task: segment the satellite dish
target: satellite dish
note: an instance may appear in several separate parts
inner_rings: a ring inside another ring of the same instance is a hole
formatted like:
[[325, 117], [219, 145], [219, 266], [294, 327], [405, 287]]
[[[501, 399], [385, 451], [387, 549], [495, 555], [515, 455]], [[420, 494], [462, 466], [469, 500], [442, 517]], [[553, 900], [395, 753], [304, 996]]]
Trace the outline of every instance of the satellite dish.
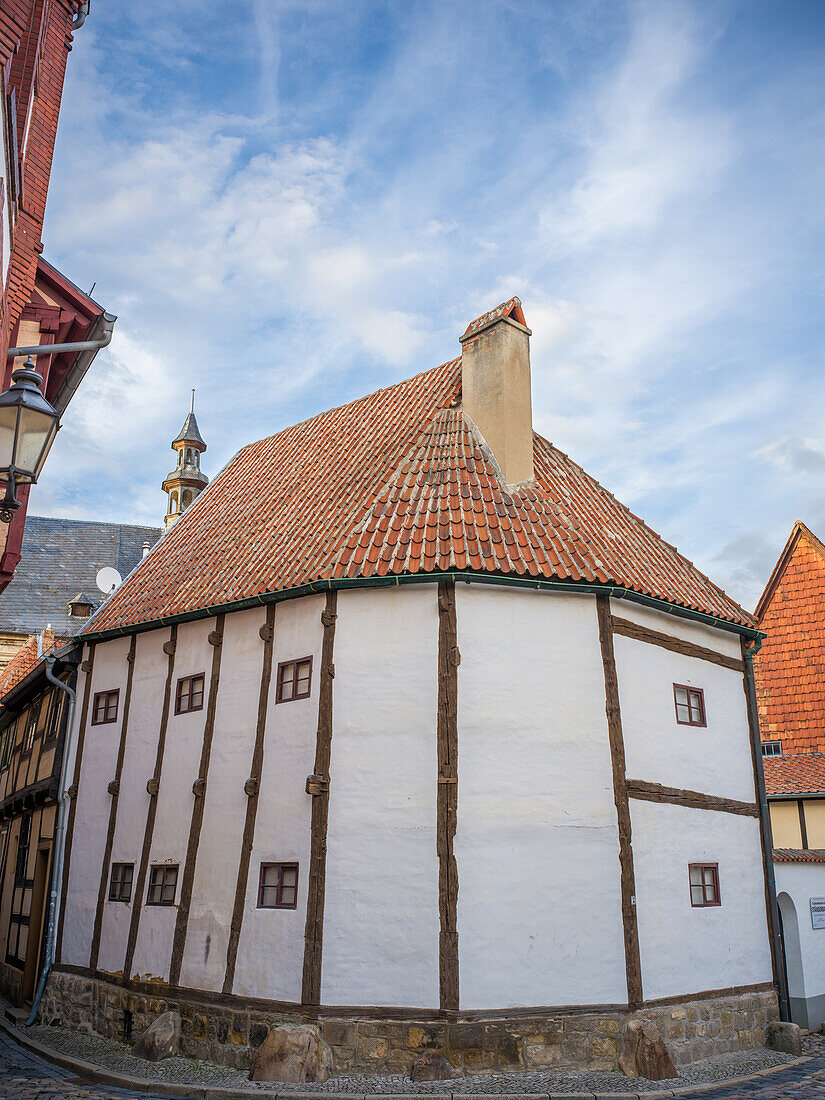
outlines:
[[122, 578], [119, 572], [115, 568], [106, 566], [100, 569], [96, 576], [96, 585], [101, 592], [108, 595], [116, 589], [122, 582]]

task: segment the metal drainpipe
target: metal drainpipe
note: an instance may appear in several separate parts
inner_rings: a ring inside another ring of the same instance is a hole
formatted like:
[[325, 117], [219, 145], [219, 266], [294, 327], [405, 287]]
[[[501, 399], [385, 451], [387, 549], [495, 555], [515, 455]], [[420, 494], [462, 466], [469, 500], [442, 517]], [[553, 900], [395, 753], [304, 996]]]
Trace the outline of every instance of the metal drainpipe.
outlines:
[[22, 356], [30, 356], [51, 355], [66, 352], [76, 352], [98, 350], [106, 346], [111, 342], [114, 324], [117, 318], [113, 315], [106, 313], [103, 320], [110, 326], [99, 339], [67, 343], [9, 348], [7, 358], [14, 358]]
[[761, 829], [771, 920], [770, 932], [773, 943], [776, 964], [780, 1020], [790, 1022], [789, 1001], [785, 967], [783, 963], [784, 947], [779, 935], [779, 918], [773, 860], [771, 823], [765, 787], [758, 713], [753, 666], [753, 659], [761, 647], [761, 637], [751, 649], [743, 648], [745, 663], [745, 675], [747, 686], [747, 703], [751, 719], [750, 724], [757, 778], [757, 794], [762, 825]]
[[[43, 963], [30, 1014], [23, 1026], [28, 1027], [35, 1023], [40, 1003], [54, 958], [64, 859], [64, 834], [68, 800], [66, 788], [70, 741], [72, 733], [76, 699], [76, 693], [54, 675], [53, 668], [56, 658], [52, 656], [45, 656], [47, 679], [69, 696], [69, 711], [64, 740], [58, 797], [59, 801], [58, 812], [53, 839], [53, 863], [47, 932]], [[42, 656], [42, 636], [38, 636], [38, 655]]]
[[81, 28], [84, 24], [90, 9], [90, 0], [84, 0], [81, 5], [72, 22], [71, 29], [75, 31]]

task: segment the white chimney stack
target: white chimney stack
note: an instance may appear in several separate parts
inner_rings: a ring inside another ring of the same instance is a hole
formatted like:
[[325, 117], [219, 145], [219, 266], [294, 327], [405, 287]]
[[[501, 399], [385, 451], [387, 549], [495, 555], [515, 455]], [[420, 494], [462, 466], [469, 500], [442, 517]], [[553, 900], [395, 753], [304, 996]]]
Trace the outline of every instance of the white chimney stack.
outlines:
[[473, 322], [460, 339], [462, 346], [462, 384], [464, 412], [473, 420], [491, 450], [508, 486], [534, 480], [529, 339], [532, 331], [526, 326], [520, 300], [515, 297]]

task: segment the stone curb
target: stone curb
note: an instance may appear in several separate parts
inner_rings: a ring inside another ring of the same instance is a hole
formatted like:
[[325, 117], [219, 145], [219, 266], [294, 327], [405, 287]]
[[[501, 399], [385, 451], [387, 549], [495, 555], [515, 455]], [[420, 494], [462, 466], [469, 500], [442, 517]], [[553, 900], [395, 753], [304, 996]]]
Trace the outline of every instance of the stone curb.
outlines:
[[258, 1088], [231, 1088], [182, 1083], [134, 1077], [109, 1071], [97, 1065], [66, 1055], [35, 1040], [0, 1015], [0, 1028], [13, 1038], [20, 1046], [45, 1060], [71, 1071], [84, 1080], [137, 1092], [176, 1097], [188, 1097], [194, 1100], [250, 1100], [254, 1097], [266, 1100], [369, 1100], [382, 1095], [398, 1100], [423, 1100], [426, 1096], [438, 1100], [519, 1100], [653, 1100], [711, 1092], [716, 1089], [739, 1085], [778, 1073], [813, 1060], [816, 1056], [808, 1055], [740, 1077], [722, 1079], [712, 1083], [670, 1089], [635, 1092], [495, 1093], [444, 1092], [440, 1093], [371, 1093], [367, 1094], [296, 1091], [281, 1092]]

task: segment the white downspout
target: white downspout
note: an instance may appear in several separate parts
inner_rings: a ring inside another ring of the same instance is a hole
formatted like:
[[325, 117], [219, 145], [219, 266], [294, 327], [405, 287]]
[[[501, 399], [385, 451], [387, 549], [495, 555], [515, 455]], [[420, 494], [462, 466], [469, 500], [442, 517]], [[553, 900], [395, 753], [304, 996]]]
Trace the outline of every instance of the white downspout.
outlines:
[[56, 659], [53, 655], [44, 656], [42, 652], [42, 635], [38, 635], [38, 654], [46, 663], [46, 678], [69, 696], [69, 710], [63, 747], [58, 795], [58, 812], [53, 838], [53, 860], [46, 943], [41, 971], [30, 1014], [23, 1026], [28, 1027], [35, 1023], [48, 976], [54, 960], [56, 945], [56, 932], [59, 916], [63, 871], [65, 822], [69, 799], [66, 782], [75, 709], [76, 693], [53, 674], [53, 667]]

